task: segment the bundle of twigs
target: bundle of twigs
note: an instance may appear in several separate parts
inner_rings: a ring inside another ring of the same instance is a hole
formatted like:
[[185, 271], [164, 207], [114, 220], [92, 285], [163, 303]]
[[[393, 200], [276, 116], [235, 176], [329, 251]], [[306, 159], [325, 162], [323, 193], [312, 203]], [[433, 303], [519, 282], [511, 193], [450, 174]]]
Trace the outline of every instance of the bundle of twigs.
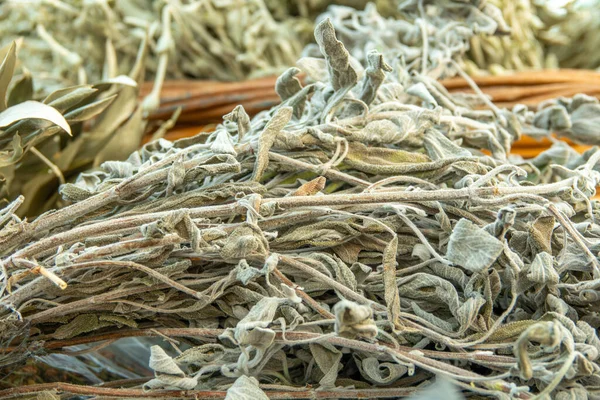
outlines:
[[[73, 205], [43, 215], [33, 221], [20, 221], [15, 215], [19, 200], [1, 211], [0, 363], [7, 367], [40, 353], [62, 351], [75, 358], [85, 350], [68, 353], [71, 346], [138, 336], [161, 336], [170, 344], [151, 348], [150, 366], [156, 375], [141, 387], [139, 379], [118, 381], [119, 389], [56, 384], [4, 390], [0, 396], [23, 397], [55, 390], [76, 394], [116, 397], [228, 398], [232, 399], [401, 397], [428, 385], [437, 374], [469, 393], [507, 398], [581, 398], [600, 387], [597, 303], [600, 280], [598, 206], [592, 199], [600, 176], [596, 169], [600, 154], [595, 147], [580, 156], [562, 141], [530, 161], [510, 156], [511, 145], [523, 132], [539, 137], [553, 133], [592, 144], [600, 111], [598, 100], [584, 95], [553, 101], [535, 113], [524, 108], [500, 109], [483, 96], [458, 96], [448, 92], [427, 74], [390, 67], [376, 50], [369, 53], [363, 70], [357, 68], [327, 18], [317, 26], [315, 36], [324, 57], [301, 60], [309, 83], [302, 86], [293, 67], [278, 79], [275, 90], [283, 102], [251, 119], [242, 106], [234, 108], [215, 130], [173, 142], [158, 139], [121, 162], [109, 162], [61, 187], [61, 195]], [[451, 58], [430, 67], [461, 69]]]

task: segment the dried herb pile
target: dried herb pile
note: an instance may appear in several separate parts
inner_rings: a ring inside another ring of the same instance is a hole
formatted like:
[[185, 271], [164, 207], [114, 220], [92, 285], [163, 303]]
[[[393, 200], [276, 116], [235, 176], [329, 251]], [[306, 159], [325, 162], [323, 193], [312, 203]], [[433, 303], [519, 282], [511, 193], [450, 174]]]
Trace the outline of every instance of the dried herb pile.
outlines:
[[[259, 0], [239, 1], [235, 0], [185, 1], [141, 0], [99, 1], [60, 0], [38, 1], [35, 7], [28, 1], [8, 0], [0, 3], [0, 29], [4, 34], [0, 44], [23, 37], [21, 53], [24, 66], [33, 72], [38, 84], [37, 89], [45, 93], [58, 87], [93, 82], [102, 79], [107, 63], [119, 74], [127, 74], [135, 62], [137, 50], [141, 41], [147, 38], [150, 50], [147, 65], [149, 77], [173, 79], [185, 77], [224, 80], [244, 80], [252, 77], [277, 74], [295, 62], [304, 45], [311, 40], [314, 18], [327, 7], [330, 1], [271, 1]], [[367, 2], [363, 0], [336, 1], [362, 9]]]
[[468, 72], [479, 73], [484, 69], [492, 73], [505, 73], [514, 70], [549, 68], [573, 68], [596, 69], [600, 67], [600, 57], [597, 53], [598, 35], [600, 28], [600, 2], [596, 0], [570, 0], [562, 2], [544, 1], [527, 1], [491, 0], [488, 2], [501, 9], [504, 18], [511, 28], [511, 35], [478, 37], [474, 37], [471, 42], [471, 50], [466, 65]]
[[560, 65], [567, 68], [591, 68], [596, 69], [600, 68], [600, 57], [597, 53], [598, 37], [597, 33], [600, 29], [600, 0], [571, 0], [557, 10], [549, 7], [543, 7], [545, 2], [539, 2], [542, 8], [538, 10], [541, 19], [548, 28], [540, 34], [540, 39], [544, 41], [547, 53], [554, 54]]
[[[17, 218], [18, 201], [1, 210], [0, 364], [8, 369], [34, 355], [71, 346], [140, 335], [165, 337], [165, 345], [151, 347], [150, 365], [156, 377], [145, 383], [121, 381], [122, 397], [143, 396], [143, 389], [199, 389], [173, 394], [177, 398], [222, 394], [230, 399], [312, 397], [324, 390], [328, 397], [396, 397], [408, 395], [438, 376], [469, 393], [485, 397], [583, 399], [595, 396], [599, 386], [598, 289], [600, 283], [598, 205], [592, 198], [600, 178], [596, 168], [600, 155], [596, 147], [580, 156], [561, 141], [531, 161], [510, 155], [510, 145], [524, 133], [546, 137], [553, 131], [576, 141], [597, 144], [598, 100], [582, 95], [550, 102], [535, 113], [524, 108], [500, 109], [481, 96], [448, 94], [435, 79], [463, 71], [456, 60], [474, 33], [468, 21], [445, 26], [428, 16], [422, 20], [438, 45], [420, 49], [421, 57], [389, 59], [377, 50], [348, 39], [348, 49], [337, 38], [348, 34], [336, 18], [321, 20], [314, 32], [321, 55], [304, 58], [280, 76], [276, 86], [282, 104], [251, 118], [237, 106], [214, 131], [174, 142], [156, 140], [122, 161], [107, 161], [60, 188], [61, 197], [74, 204], [28, 221]], [[110, 395], [106, 388], [88, 387], [89, 395]], [[303, 86], [295, 77], [302, 70], [310, 82]], [[349, 14], [348, 20], [363, 21], [365, 14]], [[468, 3], [452, 3], [459, 13]], [[419, 14], [418, 3], [406, 9]]]
[[[376, 9], [390, 21], [360, 33], [365, 38], [380, 35], [380, 40], [410, 42], [412, 46], [421, 45], [426, 30], [421, 30], [424, 15], [417, 15], [418, 22], [408, 10], [418, 4], [438, 6], [442, 9], [453, 2], [381, 0], [370, 3], [364, 0], [323, 1], [227, 0], [196, 1], [132, 0], [104, 1], [51, 0], [7, 0], [0, 4], [0, 45], [6, 45], [21, 37], [22, 64], [34, 77], [38, 98], [67, 86], [99, 81], [106, 78], [107, 67], [116, 74], [127, 74], [134, 64], [139, 43], [147, 37], [150, 50], [147, 65], [149, 79], [157, 79], [157, 93], [163, 79], [195, 78], [239, 81], [255, 77], [279, 74], [295, 62], [305, 45], [311, 42], [315, 18], [325, 11], [330, 4], [342, 4], [353, 10]], [[557, 67], [598, 68], [600, 62], [596, 56], [597, 38], [600, 31], [598, 0], [574, 0], [558, 6], [545, 1], [527, 1], [477, 0], [460, 4], [471, 6], [484, 34], [491, 22], [481, 19], [486, 9], [494, 8], [493, 19], [509, 22], [494, 35], [480, 34], [471, 39], [471, 50], [463, 62], [468, 73], [501, 73], [505, 71]], [[435, 11], [428, 18], [435, 18]]]

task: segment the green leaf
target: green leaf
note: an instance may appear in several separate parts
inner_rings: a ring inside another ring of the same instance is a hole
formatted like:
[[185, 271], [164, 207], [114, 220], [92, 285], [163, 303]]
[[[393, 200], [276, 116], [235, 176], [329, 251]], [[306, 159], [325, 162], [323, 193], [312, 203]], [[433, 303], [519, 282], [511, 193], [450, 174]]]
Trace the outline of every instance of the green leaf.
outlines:
[[63, 171], [67, 170], [69, 167], [77, 157], [80, 149], [83, 142], [76, 140], [68, 143], [64, 149], [59, 153], [55, 156], [54, 163]]
[[68, 112], [64, 116], [69, 123], [84, 121], [92, 118], [104, 111], [112, 102], [117, 96], [117, 93], [104, 99], [98, 100]]
[[145, 76], [146, 64], [146, 60], [148, 53], [148, 37], [146, 34], [140, 44], [134, 65], [132, 67], [128, 76], [137, 82], [138, 86], [142, 84], [144, 80]]
[[[141, 118], [132, 114], [136, 108], [138, 88], [125, 86], [118, 91], [118, 95], [98, 117], [92, 129], [77, 137], [74, 142], [81, 142], [78, 156], [69, 167], [76, 168], [94, 161], [100, 163], [105, 160], [126, 159], [130, 153], [137, 149], [141, 141], [138, 137], [140, 131], [133, 128], [137, 123], [140, 130], [142, 125], [145, 129], [145, 123], [138, 122]], [[120, 156], [114, 155], [110, 151], [117, 151]], [[123, 141], [120, 146], [118, 140]], [[136, 143], [134, 148], [132, 143]], [[120, 125], [126, 122], [124, 126]], [[128, 131], [131, 133], [123, 133]]]
[[11, 142], [11, 145], [13, 149], [11, 154], [9, 151], [0, 151], [0, 168], [16, 163], [20, 159], [23, 154], [23, 149], [21, 139], [19, 135], [15, 134]]
[[7, 106], [6, 100], [8, 88], [13, 76], [14, 71], [16, 62], [16, 44], [14, 41], [10, 46], [9, 50], [0, 67], [0, 111], [6, 110]]
[[0, 127], [5, 127], [15, 122], [28, 119], [39, 119], [46, 120], [60, 127], [71, 135], [71, 128], [63, 116], [54, 108], [48, 105], [35, 101], [26, 101], [0, 112]]
[[8, 107], [13, 106], [26, 101], [32, 99], [34, 90], [32, 77], [29, 71], [25, 71], [18, 81], [14, 84], [8, 96]]
[[102, 149], [98, 149], [97, 154], [94, 160], [94, 165], [97, 166], [105, 161], [112, 160], [122, 161], [127, 159], [131, 153], [135, 151], [140, 146], [145, 130], [146, 122], [143, 118], [142, 109], [140, 106], [127, 122], [116, 131]]
[[47, 96], [43, 101], [44, 104], [47, 104], [55, 108], [60, 112], [64, 112], [78, 105], [96, 92], [98, 91], [90, 85], [80, 85], [58, 90]]
[[103, 89], [110, 86], [115, 85], [119, 85], [133, 87], [137, 87], [138, 85], [136, 81], [128, 76], [124, 75], [120, 75], [113, 78], [107, 79], [93, 84], [93, 88], [99, 89]]

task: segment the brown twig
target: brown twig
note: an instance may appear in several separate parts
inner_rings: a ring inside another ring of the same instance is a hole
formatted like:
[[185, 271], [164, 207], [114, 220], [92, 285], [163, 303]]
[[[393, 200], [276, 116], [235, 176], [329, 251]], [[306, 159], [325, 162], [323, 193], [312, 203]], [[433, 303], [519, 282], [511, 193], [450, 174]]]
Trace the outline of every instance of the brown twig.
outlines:
[[[296, 341], [301, 342], [321, 340], [335, 346], [345, 347], [358, 351], [364, 351], [375, 354], [385, 352], [407, 362], [412, 363], [426, 370], [450, 374], [455, 378], [467, 381], [485, 381], [485, 377], [469, 371], [426, 357], [424, 351], [420, 354], [407, 347], [397, 347], [383, 343], [369, 343], [351, 339], [328, 335], [323, 336], [317, 333], [301, 332], [285, 332], [285, 338], [281, 332], [277, 333], [276, 340], [284, 344], [292, 345]], [[49, 341], [44, 344], [45, 349], [54, 349], [81, 344], [90, 343], [102, 340], [113, 340], [117, 338], [151, 336], [196, 337], [216, 337], [222, 334], [225, 330], [217, 329], [179, 328], [161, 328], [157, 329], [131, 330], [120, 331], [84, 338], [77, 338], [65, 340]], [[457, 353], [455, 358], [473, 361], [499, 361], [497, 356], [476, 353]], [[508, 393], [511, 389], [510, 385], [500, 380], [494, 380], [494, 385]], [[528, 399], [530, 395], [526, 393], [519, 393], [518, 398]], [[428, 357], [439, 352], [428, 351]], [[5, 348], [4, 351], [10, 351], [16, 349]], [[6, 394], [0, 391], [0, 397]]]
[[[62, 382], [22, 386], [17, 388], [0, 390], [0, 398], [9, 399], [29, 396], [33, 394], [48, 391], [54, 391], [67, 394], [75, 394], [87, 396], [100, 396], [114, 398], [145, 398], [150, 399], [155, 398], [166, 399], [222, 399], [226, 397], [227, 391], [191, 390], [160, 390], [148, 391], [140, 389], [107, 388], [103, 387], [79, 385]], [[379, 388], [375, 389], [355, 389], [321, 390], [308, 389], [304, 390], [265, 390], [269, 399], [313, 399], [346, 398], [366, 399], [373, 398], [395, 398], [408, 396], [414, 392], [416, 388]]]
[[272, 271], [278, 279], [282, 282], [288, 286], [293, 288], [298, 296], [302, 298], [307, 304], [321, 315], [328, 319], [334, 319], [335, 317], [334, 315], [322, 307], [313, 299], [286, 277], [276, 268]]

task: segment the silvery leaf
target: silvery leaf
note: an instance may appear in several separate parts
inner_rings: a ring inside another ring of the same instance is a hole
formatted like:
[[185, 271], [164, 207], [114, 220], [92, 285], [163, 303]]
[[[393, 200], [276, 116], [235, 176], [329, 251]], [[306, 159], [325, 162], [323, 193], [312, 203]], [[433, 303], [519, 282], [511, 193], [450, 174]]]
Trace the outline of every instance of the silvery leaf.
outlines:
[[397, 281], [396, 283], [396, 271], [397, 261], [396, 261], [398, 246], [398, 238], [395, 234], [391, 241], [386, 246], [383, 253], [383, 273], [384, 297], [386, 304], [388, 320], [395, 329], [400, 329], [401, 325], [400, 318], [400, 300]]
[[331, 82], [335, 91], [350, 88], [356, 85], [358, 78], [357, 74], [350, 62], [349, 54], [342, 43], [336, 37], [334, 28], [331, 20], [327, 18], [317, 25], [315, 29], [315, 38], [320, 49], [326, 60]]
[[489, 268], [502, 252], [503, 246], [501, 242], [484, 230], [478, 227], [470, 221], [463, 218], [456, 224], [450, 237], [447, 253], [447, 259], [473, 272], [478, 272], [483, 270]]
[[251, 128], [250, 123], [250, 119], [243, 106], [238, 104], [231, 112], [223, 116], [224, 121], [229, 121], [233, 122], [237, 124], [237, 143], [241, 142], [245, 135]]
[[327, 81], [328, 76], [327, 67], [326, 61], [324, 59], [312, 57], [303, 57], [297, 61], [298, 67], [311, 79], [318, 82], [323, 82]]
[[571, 134], [572, 138], [582, 143], [595, 145], [600, 144], [600, 140], [598, 137], [598, 127], [600, 124], [600, 104], [591, 104], [587, 103], [577, 108], [571, 115], [571, 119], [572, 125], [569, 131]]
[[407, 400], [439, 400], [443, 399], [446, 400], [464, 400], [464, 398], [458, 389], [445, 378], [438, 376], [433, 384], [429, 386], [423, 390], [408, 398]]
[[149, 365], [151, 369], [158, 373], [172, 375], [176, 375], [181, 377], [185, 376], [184, 372], [180, 369], [170, 356], [168, 356], [164, 350], [158, 345], [153, 345], [150, 350], [151, 350]]
[[535, 127], [551, 131], [563, 131], [569, 129], [572, 125], [568, 112], [564, 107], [556, 105], [556, 106], [549, 107], [542, 110], [536, 114], [533, 123]]
[[213, 362], [219, 360], [225, 355], [226, 351], [222, 345], [210, 343], [191, 348], [185, 351], [175, 358], [178, 363], [186, 365], [190, 364], [201, 365]]
[[413, 85], [406, 89], [406, 93], [417, 97], [424, 101], [429, 107], [434, 107], [438, 106], [437, 102], [428, 90], [424, 83], [420, 82]]
[[0, 112], [0, 127], [5, 127], [20, 120], [31, 119], [40, 119], [48, 121], [60, 127], [70, 135], [71, 135], [71, 129], [68, 123], [62, 115], [54, 108], [45, 104], [35, 101], [27, 101], [11, 107]]
[[534, 260], [527, 270], [527, 277], [530, 281], [548, 285], [556, 285], [559, 281], [559, 276], [554, 266], [554, 258], [549, 254], [545, 252], [542, 252], [537, 254]]
[[451, 158], [467, 157], [471, 156], [471, 152], [469, 150], [462, 148], [442, 134], [439, 130], [432, 128], [427, 130], [424, 136], [424, 146], [429, 156], [432, 160], [437, 160]]
[[195, 388], [198, 384], [197, 379], [192, 377], [183, 377], [171, 375], [163, 374], [157, 374], [156, 378], [148, 382], [143, 386], [146, 388], [176, 388], [186, 390], [191, 390]]
[[259, 388], [256, 378], [243, 375], [236, 379], [234, 383], [227, 391], [226, 395], [225, 400], [269, 400], [268, 396]]
[[264, 350], [273, 344], [276, 334], [273, 330], [266, 328], [256, 327], [251, 329], [242, 331], [238, 334], [236, 334], [236, 339], [241, 346], [245, 346], [250, 345], [258, 349]]
[[473, 298], [469, 298], [460, 306], [456, 312], [457, 319], [460, 324], [462, 329], [464, 330], [468, 329], [475, 319], [479, 314], [480, 309], [487, 301], [482, 297], [475, 297]]
[[367, 357], [361, 361], [361, 368], [366, 378], [375, 384], [387, 385], [396, 381], [408, 372], [408, 368], [405, 366], [400, 364], [388, 362], [380, 362], [376, 357]]
[[281, 107], [276, 112], [261, 133], [258, 143], [258, 148], [256, 151], [256, 158], [255, 165], [252, 177], [253, 181], [260, 181], [264, 172], [268, 166], [269, 158], [268, 154], [277, 136], [290, 121], [292, 116], [293, 108], [289, 107]]
[[314, 343], [310, 343], [309, 347], [314, 358], [316, 364], [323, 374], [323, 377], [319, 380], [320, 387], [326, 389], [335, 387], [335, 381], [338, 377], [338, 373], [342, 366], [340, 362], [342, 355], [341, 351], [332, 346], [322, 345]]
[[92, 86], [95, 88], [100, 88], [104, 86], [116, 85], [120, 85], [133, 87], [137, 87], [138, 85], [136, 81], [130, 77], [126, 75], [120, 75], [115, 77], [106, 79], [96, 83]]
[[275, 89], [282, 101], [284, 101], [288, 99], [301, 90], [302, 86], [299, 80], [296, 76], [301, 71], [297, 67], [292, 67], [287, 70], [282, 74], [278, 78], [276, 82]]
[[236, 152], [231, 139], [228, 132], [224, 129], [217, 130], [215, 139], [211, 145], [210, 149], [213, 153], [218, 154], [230, 154], [237, 157], [237, 152]]
[[375, 50], [372, 50], [367, 56], [368, 64], [368, 68], [366, 69], [360, 96], [360, 98], [365, 104], [370, 105], [376, 97], [379, 88], [385, 79], [385, 72], [391, 72], [392, 68], [385, 62], [382, 54]]

